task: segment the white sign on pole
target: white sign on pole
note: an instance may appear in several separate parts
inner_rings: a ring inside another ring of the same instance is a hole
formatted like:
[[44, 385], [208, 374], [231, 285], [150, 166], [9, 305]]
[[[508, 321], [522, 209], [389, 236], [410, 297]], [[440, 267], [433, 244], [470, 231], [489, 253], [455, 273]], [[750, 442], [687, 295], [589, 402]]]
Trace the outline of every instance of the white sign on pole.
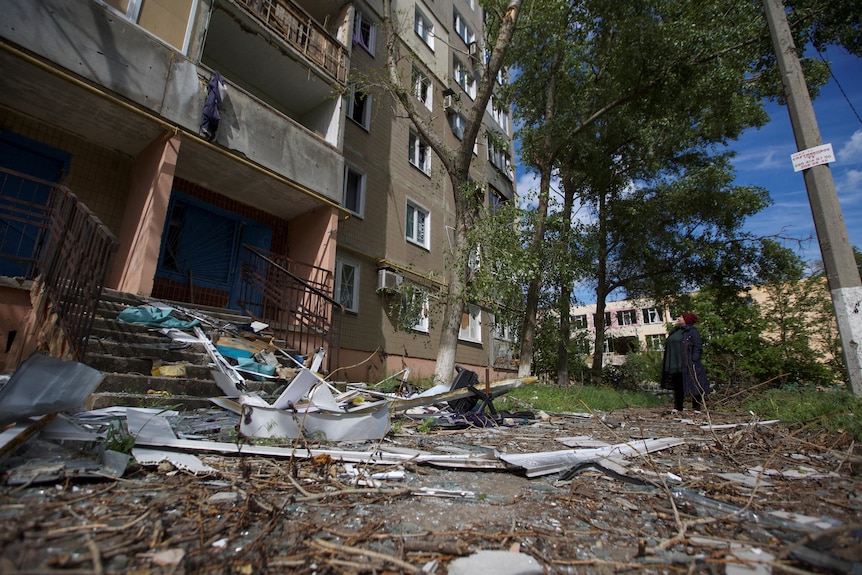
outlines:
[[816, 166], [828, 163], [835, 162], [835, 158], [831, 142], [818, 146], [800, 151], [791, 155], [794, 171], [796, 172]]

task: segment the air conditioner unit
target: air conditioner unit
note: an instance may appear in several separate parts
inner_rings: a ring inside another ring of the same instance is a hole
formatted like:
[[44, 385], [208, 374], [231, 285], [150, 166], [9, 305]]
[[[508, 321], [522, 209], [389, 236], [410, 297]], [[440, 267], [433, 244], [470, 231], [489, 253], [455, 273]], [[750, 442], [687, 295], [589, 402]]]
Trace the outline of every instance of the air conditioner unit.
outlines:
[[479, 54], [479, 46], [477, 42], [471, 42], [468, 46], [468, 51], [471, 58], [477, 58]]
[[443, 101], [443, 106], [444, 110], [451, 112], [455, 112], [455, 106], [456, 100], [454, 95], [445, 95]]
[[403, 282], [403, 277], [392, 270], [385, 268], [378, 269], [378, 277], [377, 290], [392, 290], [394, 289]]

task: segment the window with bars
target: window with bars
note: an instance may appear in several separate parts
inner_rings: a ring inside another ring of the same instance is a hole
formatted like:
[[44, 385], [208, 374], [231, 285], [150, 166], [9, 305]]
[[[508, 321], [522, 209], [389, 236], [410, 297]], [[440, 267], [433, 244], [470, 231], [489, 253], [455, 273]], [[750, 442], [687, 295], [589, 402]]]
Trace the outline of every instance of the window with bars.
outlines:
[[359, 267], [354, 263], [347, 260], [337, 259], [335, 279], [337, 301], [342, 304], [347, 311], [351, 312], [358, 313], [359, 275]]

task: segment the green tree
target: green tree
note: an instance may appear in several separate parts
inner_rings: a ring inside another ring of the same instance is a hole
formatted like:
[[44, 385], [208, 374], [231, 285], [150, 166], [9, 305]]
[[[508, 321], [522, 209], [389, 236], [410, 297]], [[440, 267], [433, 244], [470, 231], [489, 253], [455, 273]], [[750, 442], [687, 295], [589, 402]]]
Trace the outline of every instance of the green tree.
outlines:
[[[821, 361], [828, 352], [831, 339], [827, 333], [822, 330], [824, 319], [819, 311], [823, 310], [823, 304], [831, 301], [823, 278], [804, 278], [804, 261], [796, 254], [771, 239], [762, 241], [761, 258], [756, 270], [759, 288], [765, 297], [758, 298], [763, 321], [764, 337], [773, 344], [770, 349], [777, 355], [775, 362], [777, 371], [775, 375], [777, 384], [832, 384], [836, 374], [829, 369], [829, 362]], [[827, 325], [832, 325], [830, 309], [830, 318], [826, 321]]]

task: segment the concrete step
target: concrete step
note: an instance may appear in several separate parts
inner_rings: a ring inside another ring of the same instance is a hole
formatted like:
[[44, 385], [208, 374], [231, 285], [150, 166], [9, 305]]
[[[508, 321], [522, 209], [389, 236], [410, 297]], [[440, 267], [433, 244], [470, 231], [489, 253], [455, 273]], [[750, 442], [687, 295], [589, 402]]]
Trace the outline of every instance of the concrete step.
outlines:
[[208, 363], [208, 357], [197, 354], [185, 354], [189, 357], [179, 354], [166, 354], [156, 357], [120, 357], [113, 355], [90, 353], [87, 357], [87, 365], [107, 374], [140, 374], [151, 376], [154, 365], [161, 361], [162, 365], [167, 364], [180, 364], [184, 367], [187, 379], [199, 380], [203, 379], [212, 380]]
[[149, 390], [169, 393], [171, 395], [190, 395], [202, 397], [220, 396], [224, 394], [211, 377], [204, 379], [194, 379], [190, 377], [174, 377], [152, 376], [147, 372], [138, 374], [132, 373], [105, 373], [104, 378], [96, 390], [96, 393], [120, 393], [147, 394]]
[[88, 410], [99, 409], [116, 406], [135, 407], [155, 407], [170, 408], [180, 410], [190, 410], [210, 408], [214, 405], [208, 398], [190, 395], [183, 395], [163, 396], [151, 394], [142, 394], [112, 392], [108, 393], [95, 393], [90, 395], [84, 407]]
[[[151, 407], [158, 406], [177, 406], [181, 409], [211, 408], [213, 404], [207, 398], [225, 395], [213, 380], [209, 366], [211, 359], [202, 344], [184, 344], [174, 341], [158, 332], [158, 328], [119, 321], [115, 318], [123, 309], [151, 304], [143, 298], [111, 290], [104, 290], [93, 325], [85, 363], [104, 373], [104, 379], [86, 403], [89, 409], [118, 405]], [[189, 320], [184, 311], [203, 320], [202, 328], [209, 336], [215, 327], [246, 325], [251, 322], [250, 318], [236, 311], [167, 301], [159, 301], [178, 310], [176, 317], [182, 320]], [[155, 359], [166, 363], [183, 363], [186, 371], [185, 377], [152, 376], [151, 372]], [[265, 383], [247, 382], [248, 390], [272, 393], [285, 381], [270, 381]]]

